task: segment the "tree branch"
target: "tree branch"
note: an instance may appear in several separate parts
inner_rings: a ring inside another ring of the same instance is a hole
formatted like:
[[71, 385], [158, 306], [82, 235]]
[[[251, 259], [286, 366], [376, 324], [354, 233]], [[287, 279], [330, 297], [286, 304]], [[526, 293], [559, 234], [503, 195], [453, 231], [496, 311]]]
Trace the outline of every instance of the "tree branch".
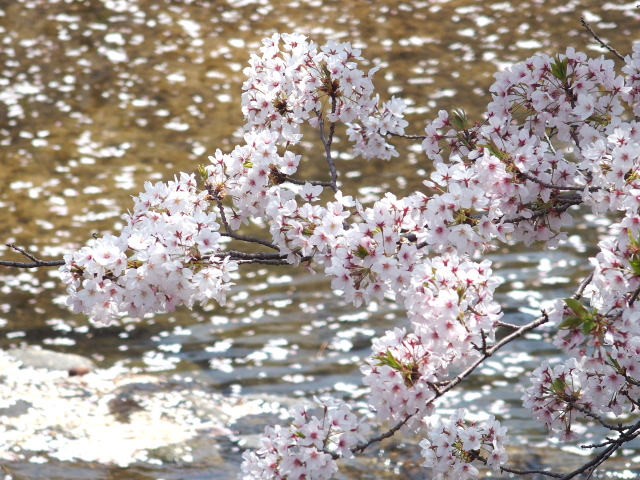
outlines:
[[412, 135], [400, 134], [389, 132], [387, 132], [387, 135], [408, 139], [425, 139], [428, 137], [425, 135]]
[[379, 442], [392, 436], [414, 416], [417, 412], [417, 411], [412, 414], [408, 414], [399, 422], [389, 430], [383, 434], [376, 437], [374, 437], [365, 443], [359, 444], [351, 448], [352, 453], [358, 453], [362, 452], [371, 445], [375, 443]]
[[579, 405], [574, 402], [569, 400], [565, 400], [567, 404], [568, 404], [573, 408], [584, 414], [587, 417], [594, 419], [604, 427], [610, 430], [616, 431], [620, 433], [628, 429], [630, 427], [624, 427], [620, 424], [616, 426], [607, 422], [600, 416], [592, 412], [586, 408]]
[[257, 243], [268, 247], [277, 251], [280, 251], [279, 247], [270, 242], [266, 240], [255, 237], [251, 237], [237, 234], [232, 232], [225, 214], [221, 199], [217, 197], [212, 197], [217, 204], [220, 214], [223, 225], [225, 229], [225, 232], [220, 232], [220, 236], [227, 236], [237, 240], [246, 242], [251, 243]]
[[[431, 403], [446, 393], [460, 383], [488, 358], [507, 344], [526, 333], [549, 321], [548, 314], [542, 310], [542, 315], [531, 322], [522, 326], [507, 324], [500, 325], [517, 329], [489, 348], [486, 347], [482, 349], [482, 355], [477, 359], [466, 369], [449, 382], [445, 382], [438, 387], [432, 387], [435, 393], [434, 397], [429, 400], [427, 404]], [[373, 438], [367, 442], [359, 444], [350, 450], [354, 453], [363, 452], [366, 448], [372, 444], [393, 436], [406, 422], [417, 413], [417, 411], [412, 414], [408, 414], [388, 431], [381, 435]], [[586, 287], [591, 281], [594, 273], [590, 273], [580, 284], [577, 290], [572, 296], [574, 298], [579, 298]], [[562, 478], [562, 474], [555, 474], [548, 471], [521, 471], [524, 473], [542, 473], [555, 478]], [[510, 469], [505, 471], [516, 473], [521, 472]]]
[[540, 474], [548, 476], [553, 478], [557, 478], [561, 479], [563, 477], [562, 474], [555, 473], [543, 470], [520, 470], [507, 467], [501, 467], [501, 471], [506, 472], [513, 473], [518, 475], [535, 474]]
[[626, 433], [623, 434], [608, 447], [599, 454], [593, 459], [577, 469], [561, 477], [562, 480], [568, 480], [592, 468], [594, 470], [608, 458], [621, 446], [625, 443], [634, 439], [640, 434], [640, 421], [629, 428]]
[[[542, 186], [546, 188], [555, 190], [572, 191], [584, 191], [584, 187], [576, 186], [559, 186], [548, 183], [540, 180], [527, 172], [520, 171], [520, 174], [529, 180]], [[589, 187], [589, 192], [594, 192], [600, 190], [600, 187]]]
[[588, 22], [583, 18], [585, 17], [580, 17], [581, 23], [587, 30], [596, 41], [603, 47], [607, 49], [622, 61], [625, 61], [624, 57], [614, 48], [609, 45], [599, 38], [599, 36], [593, 31]]
[[61, 266], [67, 263], [63, 260], [45, 261], [37, 258], [27, 252], [23, 249], [13, 244], [8, 243], [5, 245], [16, 251], [28, 258], [32, 263], [9, 261], [0, 260], [0, 266], [3, 266], [19, 268], [27, 268], [48, 267]]
[[582, 281], [578, 289], [571, 297], [577, 300], [578, 300], [583, 297], [582, 296], [586, 287], [590, 284], [593, 279], [593, 277], [594, 273], [592, 272]]
[[328, 140], [325, 136], [325, 131], [324, 118], [320, 112], [316, 112], [316, 114], [319, 119], [320, 137], [323, 144], [325, 148], [325, 154], [327, 162], [329, 167], [332, 180], [331, 181], [329, 186], [336, 192], [338, 191], [337, 184], [337, 180], [338, 176], [334, 162], [331, 153], [331, 146], [335, 125], [335, 123], [332, 123], [330, 129], [330, 136]]
[[504, 220], [505, 223], [517, 223], [545, 216], [553, 211], [556, 213], [562, 213], [572, 206], [582, 204], [582, 198], [568, 198], [565, 200], [561, 200], [561, 205], [559, 206], [555, 205], [551, 207], [540, 210], [533, 213], [530, 217], [522, 216], [516, 217], [509, 219]]
[[333, 187], [333, 183], [329, 181], [320, 181], [302, 180], [296, 179], [288, 175], [281, 172], [273, 165], [271, 168], [271, 174], [274, 177], [276, 182], [281, 183], [288, 182], [297, 185], [303, 186], [308, 183], [315, 186], [317, 185], [324, 186]]

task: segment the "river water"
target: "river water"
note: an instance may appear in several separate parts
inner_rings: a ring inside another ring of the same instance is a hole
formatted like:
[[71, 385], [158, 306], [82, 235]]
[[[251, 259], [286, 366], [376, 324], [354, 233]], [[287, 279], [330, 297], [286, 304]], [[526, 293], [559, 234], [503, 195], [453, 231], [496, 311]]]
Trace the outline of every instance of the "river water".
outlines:
[[[277, 32], [299, 31], [321, 45], [328, 39], [351, 42], [363, 50], [364, 68], [380, 65], [374, 81], [383, 99], [400, 95], [410, 104], [408, 133], [421, 134], [427, 119], [435, 117], [439, 109], [466, 108], [471, 118], [481, 118], [495, 72], [540, 51], [552, 55], [571, 45], [596, 57], [605, 51], [579, 25], [583, 15], [600, 35], [626, 55], [640, 38], [640, 14], [634, 3], [593, 1], [507, 1], [275, 0], [183, 1], [113, 0], [0, 0], [0, 240], [22, 246], [41, 259], [55, 259], [85, 244], [92, 234], [117, 233], [127, 210], [145, 181], [169, 180], [179, 171], [192, 172], [218, 148], [228, 153], [241, 139], [243, 120], [240, 108], [242, 72], [251, 53], [257, 53], [262, 38]], [[322, 392], [363, 401], [358, 364], [369, 352], [371, 339], [393, 326], [406, 326], [405, 316], [392, 302], [372, 303], [367, 309], [353, 309], [332, 293], [323, 274], [313, 276], [303, 269], [255, 267], [244, 269], [224, 308], [213, 305], [138, 319], [126, 318], [106, 328], [90, 324], [84, 315], [72, 315], [64, 306], [65, 293], [54, 271], [0, 271], [0, 348], [33, 345], [92, 357], [101, 368], [119, 365], [142, 373], [191, 376], [226, 396], [274, 395], [306, 398]], [[498, 296], [510, 323], [525, 322], [550, 300], [570, 294], [588, 269], [585, 261], [607, 223], [588, 216], [571, 227], [570, 241], [555, 251], [506, 247], [489, 255], [504, 283]], [[456, 406], [497, 414], [510, 429], [516, 446], [533, 439], [527, 448], [520, 446], [515, 452], [540, 464], [562, 465], [577, 449], [566, 451], [567, 458], [539, 459], [546, 446], [544, 434], [521, 408], [507, 414], [506, 406], [518, 406], [526, 375], [544, 357], [559, 357], [541, 332], [511, 346], [466, 383], [462, 390], [442, 403], [443, 412]], [[401, 156], [389, 163], [352, 158], [344, 132], [339, 130], [334, 144], [343, 190], [367, 203], [390, 191], [402, 196], [420, 187], [432, 167], [414, 144], [396, 141]], [[24, 456], [7, 464], [18, 478], [226, 478], [238, 469], [238, 448], [229, 446], [225, 467], [150, 466], [138, 463], [126, 469], [82, 462], [52, 462], [46, 475]], [[367, 462], [352, 464], [342, 478], [426, 478], [408, 438], [398, 440], [369, 454]], [[300, 176], [326, 177], [316, 139], [302, 145], [305, 162]], [[620, 461], [638, 470], [638, 451], [630, 448]], [[16, 254], [0, 246], [1, 259], [21, 260]]]

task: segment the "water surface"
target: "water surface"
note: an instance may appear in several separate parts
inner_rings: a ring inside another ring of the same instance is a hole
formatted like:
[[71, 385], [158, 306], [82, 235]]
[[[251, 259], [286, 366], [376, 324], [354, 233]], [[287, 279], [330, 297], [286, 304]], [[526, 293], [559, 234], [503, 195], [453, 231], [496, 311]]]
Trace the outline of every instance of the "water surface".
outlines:
[[[1, 0], [0, 5], [0, 240], [21, 245], [42, 259], [55, 259], [85, 244], [92, 234], [117, 233], [123, 224], [121, 217], [145, 181], [169, 180], [179, 171], [192, 172], [218, 148], [228, 153], [241, 139], [243, 121], [239, 106], [244, 65], [266, 35], [297, 30], [322, 45], [326, 40], [349, 41], [363, 49], [364, 67], [382, 66], [374, 81], [383, 99], [401, 95], [410, 104], [408, 133], [421, 134], [426, 121], [443, 109], [463, 106], [472, 118], [481, 118], [495, 72], [540, 51], [551, 55], [571, 45], [594, 56], [605, 52], [581, 27], [579, 17], [584, 16], [601, 35], [625, 55], [639, 38], [640, 15], [634, 3], [591, 1], [377, 1], [263, 0], [207, 1], [89, 0], [85, 1]], [[392, 303], [371, 303], [367, 309], [353, 309], [329, 290], [329, 280], [301, 269], [252, 267], [245, 268], [224, 309], [214, 305], [140, 319], [126, 318], [105, 329], [64, 308], [64, 291], [54, 270], [0, 271], [0, 349], [27, 344], [91, 356], [105, 369], [118, 363], [135, 371], [194, 377], [226, 395], [269, 394], [304, 397], [323, 392], [363, 401], [358, 364], [369, 352], [371, 339], [393, 326], [406, 325], [405, 315]], [[510, 322], [526, 322], [549, 300], [569, 294], [588, 270], [585, 262], [604, 226], [590, 217], [572, 227], [570, 242], [553, 252], [505, 247], [491, 255], [499, 275], [506, 279], [498, 297]], [[516, 443], [527, 437], [544, 450], [545, 433], [528, 421], [528, 414], [520, 409], [507, 414], [506, 406], [519, 406], [526, 375], [543, 357], [559, 356], [540, 336], [513, 344], [466, 383], [464, 389], [442, 402], [445, 409], [466, 405], [473, 411], [489, 410], [507, 423]], [[401, 156], [390, 163], [353, 158], [344, 131], [338, 130], [335, 147], [343, 190], [371, 203], [389, 190], [401, 196], [421, 187], [432, 166], [411, 142], [396, 141]], [[238, 449], [229, 441], [226, 466], [136, 464], [127, 469], [50, 460], [44, 477], [40, 466], [29, 462], [29, 454], [9, 465], [16, 478], [229, 478], [238, 469]], [[409, 437], [394, 441], [347, 468], [343, 478], [424, 478]], [[310, 138], [300, 148], [306, 159], [300, 176], [328, 178], [316, 139]], [[638, 452], [630, 449], [626, 455], [637, 469]], [[522, 458], [545, 463], [525, 448]], [[1, 246], [2, 259], [20, 258]], [[567, 459], [549, 459], [556, 466]]]

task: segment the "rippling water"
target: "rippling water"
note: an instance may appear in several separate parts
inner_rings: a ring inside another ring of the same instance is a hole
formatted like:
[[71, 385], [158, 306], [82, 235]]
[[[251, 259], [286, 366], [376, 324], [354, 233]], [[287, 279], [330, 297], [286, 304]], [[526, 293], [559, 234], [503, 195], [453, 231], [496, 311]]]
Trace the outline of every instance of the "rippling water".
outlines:
[[[244, 66], [266, 35], [297, 30], [322, 45], [326, 40], [349, 41], [361, 48], [369, 66], [382, 66], [374, 80], [383, 99], [399, 95], [409, 102], [409, 133], [422, 133], [425, 122], [440, 110], [463, 106], [472, 118], [481, 116], [495, 72], [539, 51], [553, 55], [571, 45], [594, 56], [604, 52], [580, 26], [581, 16], [625, 55], [640, 38], [638, 2], [568, 1], [377, 1], [264, 0], [194, 1], [100, 0], [74, 1], [0, 0], [0, 240], [21, 245], [42, 259], [55, 259], [83, 245], [93, 234], [117, 233], [122, 224], [121, 217], [145, 181], [169, 180], [178, 171], [193, 172], [217, 147], [228, 153], [241, 138], [243, 121], [239, 106]], [[330, 291], [327, 279], [300, 269], [254, 267], [245, 270], [224, 309], [214, 305], [139, 319], [126, 318], [107, 328], [89, 324], [85, 317], [68, 313], [55, 271], [0, 271], [0, 348], [32, 343], [60, 351], [90, 355], [104, 368], [119, 362], [135, 371], [177, 373], [199, 378], [224, 393], [304, 396], [323, 391], [358, 399], [363, 397], [357, 363], [368, 354], [371, 339], [391, 326], [407, 324], [394, 303], [371, 303], [367, 309], [353, 309]], [[527, 321], [547, 301], [568, 294], [586, 272], [584, 260], [603, 231], [596, 219], [588, 218], [573, 227], [569, 243], [553, 252], [504, 248], [490, 256], [505, 284], [499, 297], [511, 322]], [[466, 383], [466, 389], [442, 403], [445, 409], [460, 405], [501, 415], [516, 440], [528, 436], [543, 443], [545, 433], [528, 425], [526, 412], [516, 409], [510, 419], [505, 407], [520, 404], [521, 376], [542, 358], [559, 354], [534, 334], [529, 341], [515, 343]], [[352, 158], [343, 130], [334, 141], [344, 190], [370, 203], [389, 190], [401, 195], [420, 187], [431, 167], [415, 144], [397, 141], [401, 157], [389, 163]], [[413, 449], [405, 454], [370, 455], [368, 461], [347, 469], [346, 478], [392, 478], [396, 473], [421, 479]], [[107, 478], [103, 468], [62, 463], [51, 465], [50, 476], [43, 477], [25, 460], [11, 465], [26, 478]], [[108, 478], [222, 478], [208, 467], [187, 471], [143, 467], [123, 473], [109, 473]], [[326, 176], [316, 140], [311, 139], [301, 147], [306, 160], [302, 173], [314, 178]], [[20, 259], [16, 254], [0, 246], [2, 259]], [[237, 457], [229, 457], [229, 469], [237, 468]]]

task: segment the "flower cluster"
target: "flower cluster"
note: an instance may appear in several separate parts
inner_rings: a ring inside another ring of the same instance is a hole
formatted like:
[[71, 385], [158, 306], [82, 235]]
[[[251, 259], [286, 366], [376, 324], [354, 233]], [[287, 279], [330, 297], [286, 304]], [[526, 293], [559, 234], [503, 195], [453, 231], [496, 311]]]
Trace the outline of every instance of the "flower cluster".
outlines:
[[238, 229], [243, 223], [247, 225], [249, 217], [264, 217], [266, 209], [273, 201], [273, 197], [281, 190], [277, 187], [278, 179], [296, 172], [301, 157], [287, 150], [281, 157], [277, 149], [277, 133], [264, 130], [260, 132], [253, 130], [245, 134], [246, 145], [236, 147], [231, 154], [225, 155], [218, 149], [213, 156], [209, 157], [211, 164], [203, 168], [202, 176], [213, 200], [221, 202], [226, 198], [232, 199], [234, 209], [229, 221], [231, 228]]
[[[577, 435], [573, 429], [573, 422], [576, 418], [585, 414], [598, 415], [610, 413], [619, 416], [636, 408], [637, 400], [640, 390], [639, 384], [640, 352], [640, 337], [636, 337], [623, 349], [613, 348], [608, 361], [596, 362], [580, 362], [575, 358], [571, 358], [551, 368], [546, 361], [533, 372], [532, 385], [523, 396], [524, 406], [532, 411], [533, 417], [547, 426], [552, 435], [556, 434], [564, 441], [576, 439]], [[637, 324], [640, 314], [636, 311], [630, 320]]]
[[358, 419], [346, 404], [327, 398], [321, 400], [314, 398], [324, 411], [321, 418], [312, 415], [305, 406], [298, 404], [292, 410], [293, 420], [289, 428], [276, 427], [266, 427], [262, 442], [263, 447], [256, 452], [246, 451], [243, 455], [244, 461], [242, 467], [244, 473], [239, 476], [244, 480], [270, 480], [275, 479], [302, 480], [329, 480], [337, 470], [336, 458], [340, 457], [349, 458], [353, 456], [351, 449], [359, 442], [364, 442], [364, 436], [369, 430], [369, 425]]
[[134, 211], [127, 216], [127, 224], [119, 237], [109, 235], [97, 240], [93, 244], [65, 257], [66, 265], [60, 268], [70, 296], [68, 302], [75, 312], [83, 312], [93, 320], [108, 323], [121, 314], [142, 315], [148, 312], [168, 312], [183, 304], [191, 307], [197, 300], [203, 304], [214, 298], [223, 305], [226, 292], [231, 285], [229, 273], [238, 268], [236, 263], [214, 256], [221, 250], [215, 212], [211, 211], [206, 192], [197, 193], [195, 176], [182, 175], [169, 183], [145, 184], [145, 192], [135, 199]]
[[[145, 185], [120, 237], [107, 236], [67, 257], [63, 271], [73, 309], [105, 322], [122, 313], [162, 312], [214, 298], [222, 304], [236, 265], [220, 247], [220, 223], [230, 238], [271, 247], [277, 254], [236, 254], [264, 261], [318, 263], [331, 278], [331, 286], [356, 306], [376, 300], [393, 299], [406, 308], [410, 329], [397, 328], [378, 339], [361, 369], [371, 393], [369, 402], [380, 418], [417, 427], [424, 416], [433, 413], [434, 401], [461, 380], [460, 370], [473, 367], [492, 354], [498, 326], [503, 313], [492, 297], [499, 282], [493, 275], [489, 261], [471, 261], [498, 241], [542, 242], [553, 248], [567, 237], [562, 229], [572, 221], [570, 207], [586, 203], [597, 215], [619, 210], [625, 217], [616, 227], [617, 236], [601, 242], [591, 286], [586, 291], [593, 309], [566, 298], [551, 315], [558, 328], [557, 344], [576, 357], [552, 368], [546, 363], [534, 372], [533, 384], [522, 400], [536, 418], [566, 439], [573, 438], [572, 422], [578, 415], [615, 414], [640, 406], [640, 304], [636, 301], [640, 287], [640, 128], [626, 107], [638, 114], [640, 99], [640, 46], [636, 45], [623, 70], [627, 78], [615, 75], [613, 62], [569, 50], [564, 55], [532, 57], [497, 75], [484, 121], [472, 123], [463, 110], [443, 111], [426, 128], [422, 148], [435, 167], [423, 190], [401, 199], [389, 193], [369, 207], [340, 191], [330, 148], [337, 123], [342, 123], [357, 155], [389, 159], [398, 154], [386, 137], [405, 134], [404, 102], [393, 98], [383, 104], [374, 92], [372, 74], [359, 71], [360, 51], [349, 44], [329, 42], [319, 49], [300, 34], [276, 35], [264, 40], [260, 56], [252, 55], [241, 102], [246, 121], [244, 143], [225, 155], [219, 149], [199, 171], [204, 186], [199, 190], [195, 177], [184, 174], [168, 184]], [[298, 407], [290, 428], [267, 427], [261, 450], [244, 454], [244, 479], [329, 479], [337, 469], [335, 458], [349, 455], [366, 430], [344, 403], [324, 402], [321, 419]], [[422, 444], [426, 461], [441, 477], [472, 478], [478, 474], [470, 462], [476, 459], [498, 470], [505, 461], [505, 429], [492, 418], [483, 426], [464, 426], [464, 412], [458, 412], [447, 422], [440, 421]], [[318, 128], [332, 179], [328, 182], [295, 180], [301, 157], [290, 149], [301, 141], [304, 121]], [[268, 226], [271, 241], [233, 233], [253, 217]], [[328, 185], [335, 193], [330, 202], [319, 203]]]
[[447, 256], [423, 260], [410, 272], [410, 281], [402, 295], [415, 331], [407, 335], [404, 329], [396, 329], [373, 343], [372, 354], [361, 369], [365, 376], [363, 382], [371, 388], [371, 404], [381, 419], [400, 420], [406, 415], [414, 415], [413, 426], [423, 416], [433, 413], [433, 404], [437, 391], [433, 385], [448, 378], [451, 371], [465, 366], [472, 360], [478, 357], [488, 344], [494, 340], [497, 323], [501, 315], [499, 306], [493, 302], [493, 292], [498, 283], [492, 276], [489, 261], [478, 264], [469, 261], [459, 262], [456, 257]]
[[626, 63], [622, 70], [627, 76], [625, 84], [629, 89], [622, 95], [622, 99], [630, 105], [634, 106], [633, 112], [635, 116], [640, 116], [640, 102], [637, 100], [640, 99], [640, 43], [633, 44], [633, 53], [631, 57], [626, 57], [625, 60]]
[[470, 462], [478, 460], [490, 467], [495, 471], [500, 471], [501, 465], [507, 462], [508, 458], [504, 447], [509, 443], [506, 437], [506, 430], [492, 415], [481, 425], [472, 424], [466, 426], [464, 421], [465, 413], [464, 409], [458, 409], [446, 422], [439, 418], [429, 431], [429, 439], [423, 439], [420, 443], [422, 454], [426, 460], [424, 465], [433, 469], [436, 473], [435, 480], [450, 479], [463, 480], [477, 478], [478, 470]]
[[[247, 129], [259, 131], [266, 130], [278, 133], [278, 142], [287, 145], [297, 144], [300, 139], [300, 124], [307, 121], [314, 127], [323, 122], [322, 113], [327, 104], [330, 111], [325, 115], [329, 122], [341, 122], [350, 124], [349, 136], [356, 142], [356, 150], [366, 158], [379, 157], [387, 160], [398, 153], [384, 138], [387, 133], [402, 134], [407, 123], [402, 117], [406, 105], [399, 99], [392, 99], [379, 108], [379, 97], [371, 97], [374, 91], [372, 76], [378, 68], [373, 68], [366, 74], [357, 68], [356, 60], [362, 60], [359, 49], [355, 49], [348, 43], [337, 44], [331, 40], [318, 51], [313, 42], [307, 42], [306, 37], [298, 34], [274, 34], [271, 38], [263, 39], [262, 56], [252, 55], [249, 66], [244, 71], [248, 78], [243, 86], [242, 107], [247, 123]], [[279, 45], [281, 39], [283, 43], [282, 51]]]
[[606, 414], [611, 413], [617, 416], [636, 408], [640, 392], [640, 305], [631, 299], [640, 285], [640, 216], [628, 215], [614, 228], [620, 231], [615, 240], [605, 240], [599, 243], [601, 251], [592, 261], [595, 267], [592, 282], [587, 291], [594, 308], [588, 309], [577, 300], [569, 298], [558, 302], [553, 318], [558, 326], [557, 345], [575, 356], [552, 368], [546, 363], [534, 372], [532, 380], [533, 386], [528, 389], [523, 397], [525, 407], [531, 409], [534, 417], [547, 425], [552, 432], [558, 432], [563, 440], [576, 437], [572, 429], [572, 419], [582, 413]]
[[[528, 220], [515, 222], [514, 237], [527, 245], [535, 241], [546, 241], [548, 246], [554, 246], [567, 236], [560, 229], [572, 221], [566, 210], [573, 204], [587, 202], [600, 212], [607, 208], [618, 209], [624, 204], [633, 206], [633, 198], [619, 198], [635, 189], [637, 148], [637, 130], [635, 122], [625, 123], [621, 120], [624, 110], [620, 101], [637, 102], [638, 94], [633, 95], [634, 75], [626, 84], [622, 76], [615, 77], [612, 60], [592, 59], [569, 48], [565, 54], [553, 58], [543, 55], [533, 57], [495, 76], [497, 80], [491, 88], [493, 100], [488, 106], [487, 119], [481, 124], [471, 124], [463, 111], [440, 112], [439, 118], [426, 128], [427, 137], [423, 143], [426, 152], [437, 164], [443, 161], [443, 140], [453, 153], [449, 163], [462, 163], [486, 197], [485, 202], [501, 221]], [[556, 150], [549, 139], [554, 136], [561, 142], [573, 142], [574, 146], [566, 150], [582, 163], [577, 164], [561, 150]], [[637, 52], [627, 67], [629, 73], [638, 60]], [[610, 185], [616, 189], [603, 188]]]

